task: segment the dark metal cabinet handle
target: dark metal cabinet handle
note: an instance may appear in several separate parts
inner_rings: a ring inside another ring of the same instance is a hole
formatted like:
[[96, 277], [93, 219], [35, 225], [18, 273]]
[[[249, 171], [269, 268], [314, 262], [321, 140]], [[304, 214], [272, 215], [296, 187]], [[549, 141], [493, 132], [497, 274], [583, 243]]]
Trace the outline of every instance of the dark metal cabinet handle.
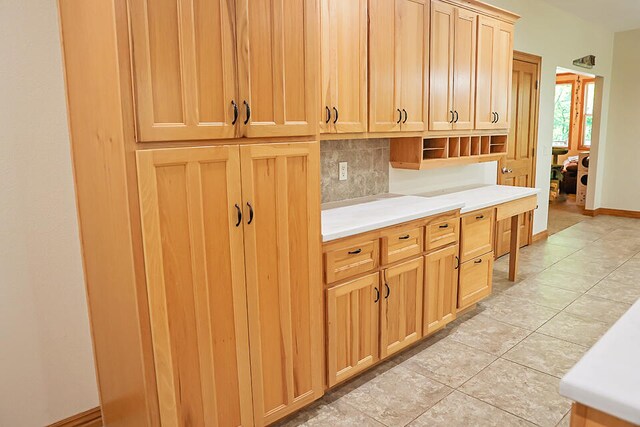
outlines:
[[402, 123], [403, 123], [403, 124], [407, 122], [408, 118], [408, 114], [406, 110], [404, 109], [401, 110], [404, 112], [405, 117]]
[[456, 265], [454, 269], [458, 270], [460, 266], [460, 259], [457, 255], [456, 257], [455, 255]]
[[325, 122], [327, 125], [330, 122], [331, 118], [331, 111], [328, 106], [325, 106], [326, 111], [327, 115]]
[[399, 124], [402, 120], [402, 111], [399, 109], [397, 109], [397, 111], [399, 114], [399, 118], [397, 122], [395, 123]]
[[498, 123], [500, 119], [499, 113], [497, 111], [496, 114], [496, 122], [494, 123]]
[[406, 234], [408, 235], [406, 235], [399, 237], [399, 240], [406, 240], [410, 238], [410, 235]]
[[496, 114], [495, 112], [491, 112], [492, 116], [492, 118], [491, 123], [495, 123], [496, 122], [496, 118], [495, 114]]
[[380, 299], [380, 292], [378, 288], [379, 287], [375, 287], [374, 289], [376, 293], [376, 297], [375, 298], [374, 303], [377, 303]]
[[249, 219], [247, 223], [248, 225], [252, 223], [254, 216], [254, 211], [252, 205], [248, 202], [247, 201], [247, 205], [249, 209]]
[[236, 222], [235, 226], [238, 227], [242, 221], [242, 212], [238, 204], [235, 204], [235, 207], [237, 211], [237, 224]]
[[333, 107], [333, 111], [335, 112], [335, 117], [333, 122], [334, 124], [337, 123], [339, 117], [339, 113], [337, 108], [335, 107]]
[[476, 216], [476, 219], [479, 220], [484, 218], [484, 215], [480, 215]]
[[358, 249], [353, 251], [349, 251], [348, 254], [350, 255], [354, 255], [359, 254], [363, 251], [362, 250], [361, 248]]
[[455, 116], [453, 111], [451, 110], [450, 109], [451, 119], [449, 122], [449, 123], [453, 123], [454, 121]]
[[387, 283], [385, 283], [386, 291], [387, 291], [385, 297], [386, 300], [389, 297], [390, 293], [390, 288]]
[[239, 113], [238, 106], [234, 99], [231, 102], [233, 107], [234, 113], [234, 117], [232, 123], [232, 125], [235, 125], [238, 119]]
[[439, 228], [441, 229], [445, 229], [449, 227], [449, 224], [443, 224], [445, 225], [440, 225]]
[[455, 115], [455, 119], [454, 123], [457, 123], [459, 120], [459, 115], [457, 111], [458, 110], [454, 111]]
[[482, 263], [482, 259], [479, 259], [473, 262], [476, 264], [478, 264]]
[[246, 111], [246, 118], [244, 122], [245, 126], [250, 120], [251, 114], [251, 110], [249, 105], [247, 101], [245, 100], [243, 101]]

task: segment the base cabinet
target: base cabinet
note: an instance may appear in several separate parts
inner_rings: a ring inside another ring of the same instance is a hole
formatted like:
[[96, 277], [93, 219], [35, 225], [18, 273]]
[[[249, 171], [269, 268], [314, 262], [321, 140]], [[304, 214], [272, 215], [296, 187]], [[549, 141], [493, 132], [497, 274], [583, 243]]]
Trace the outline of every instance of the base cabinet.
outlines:
[[167, 426], [189, 425], [260, 426], [271, 423], [322, 396], [322, 301], [320, 257], [319, 143], [278, 144], [147, 150], [138, 152], [138, 175], [152, 340], [161, 423]]
[[327, 363], [328, 377], [327, 382], [330, 387], [360, 372], [376, 363], [379, 359], [378, 327], [380, 306], [380, 284], [379, 273], [375, 273], [326, 290], [327, 328], [327, 342], [328, 354]]
[[484, 298], [490, 295], [492, 288], [492, 277], [494, 254], [491, 252], [477, 258], [461, 264], [460, 269], [458, 300], [458, 310], [464, 309], [474, 304]]
[[456, 318], [457, 296], [458, 291], [459, 245], [454, 245], [429, 254], [425, 258], [425, 279], [423, 303], [423, 335], [428, 335], [444, 327]]

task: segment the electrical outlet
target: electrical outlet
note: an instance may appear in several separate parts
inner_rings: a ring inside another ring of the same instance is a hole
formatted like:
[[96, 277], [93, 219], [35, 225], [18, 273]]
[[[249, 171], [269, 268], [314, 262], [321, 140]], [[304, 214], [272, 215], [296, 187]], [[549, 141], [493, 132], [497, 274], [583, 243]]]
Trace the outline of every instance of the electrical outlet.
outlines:
[[340, 181], [344, 181], [348, 179], [348, 169], [347, 162], [340, 162], [339, 165], [339, 179]]

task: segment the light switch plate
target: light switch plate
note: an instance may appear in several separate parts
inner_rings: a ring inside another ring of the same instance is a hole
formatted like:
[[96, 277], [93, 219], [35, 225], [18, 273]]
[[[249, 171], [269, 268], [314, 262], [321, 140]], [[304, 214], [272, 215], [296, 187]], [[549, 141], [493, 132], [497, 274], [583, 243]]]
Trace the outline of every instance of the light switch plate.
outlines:
[[339, 165], [339, 179], [340, 181], [344, 181], [348, 179], [348, 169], [347, 162], [340, 162]]

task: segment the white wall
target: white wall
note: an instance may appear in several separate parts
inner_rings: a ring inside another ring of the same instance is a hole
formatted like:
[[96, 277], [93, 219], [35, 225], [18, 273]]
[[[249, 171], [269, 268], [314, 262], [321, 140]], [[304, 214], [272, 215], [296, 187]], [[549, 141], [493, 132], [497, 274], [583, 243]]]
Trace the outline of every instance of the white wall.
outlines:
[[[556, 68], [560, 66], [569, 69], [577, 69], [572, 64], [573, 60], [588, 54], [594, 54], [597, 58], [597, 66], [588, 72], [605, 77], [603, 117], [600, 136], [600, 148], [596, 147], [592, 148], [592, 159], [595, 170], [603, 161], [606, 144], [609, 88], [611, 73], [613, 38], [613, 33], [597, 25], [578, 18], [540, 0], [486, 0], [490, 3], [519, 14], [523, 17], [516, 23], [515, 49], [543, 57], [539, 129], [539, 134], [536, 177], [536, 186], [542, 190], [539, 200], [539, 209], [535, 212], [534, 223], [534, 234], [546, 230], [548, 215], [548, 200], [553, 122], [553, 106]], [[489, 163], [476, 168], [459, 168], [414, 172], [398, 171], [392, 170], [390, 174], [390, 191], [398, 191], [409, 186], [419, 192], [418, 186], [422, 183], [427, 191], [431, 190], [434, 184], [453, 187], [474, 181], [478, 183], [495, 183], [495, 179], [491, 182], [486, 182], [495, 172], [495, 163]], [[592, 189], [587, 207], [599, 207], [601, 203], [602, 173], [591, 177]]]
[[604, 173], [606, 177], [602, 191], [602, 206], [607, 208], [640, 211], [640, 85], [638, 81], [638, 75], [640, 68], [640, 55], [637, 50], [640, 45], [640, 29], [615, 34], [613, 68], [609, 109], [609, 118], [607, 138], [608, 142]]
[[81, 262], [69, 146], [56, 5], [55, 1], [6, 1], [0, 2], [0, 425], [16, 427], [45, 425], [96, 406], [98, 402]]

